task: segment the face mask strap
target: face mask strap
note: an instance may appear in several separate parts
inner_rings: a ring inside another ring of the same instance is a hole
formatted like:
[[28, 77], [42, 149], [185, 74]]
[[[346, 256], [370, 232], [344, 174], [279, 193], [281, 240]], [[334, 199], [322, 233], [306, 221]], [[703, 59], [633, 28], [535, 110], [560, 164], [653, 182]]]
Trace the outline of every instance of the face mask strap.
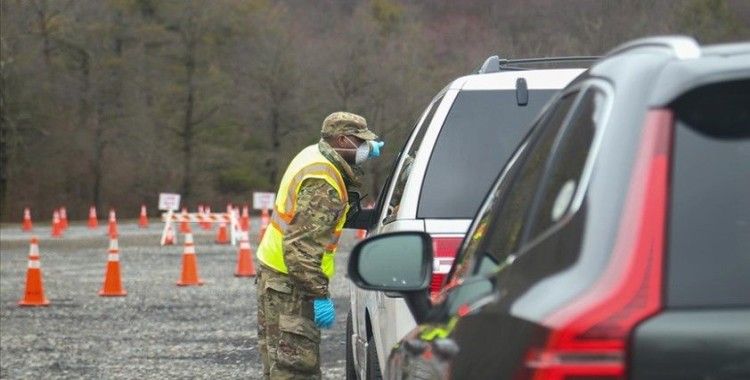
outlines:
[[348, 136], [344, 136], [348, 142], [355, 146], [353, 147], [355, 148], [345, 148], [343, 149], [357, 150], [359, 147], [359, 145], [355, 144]]

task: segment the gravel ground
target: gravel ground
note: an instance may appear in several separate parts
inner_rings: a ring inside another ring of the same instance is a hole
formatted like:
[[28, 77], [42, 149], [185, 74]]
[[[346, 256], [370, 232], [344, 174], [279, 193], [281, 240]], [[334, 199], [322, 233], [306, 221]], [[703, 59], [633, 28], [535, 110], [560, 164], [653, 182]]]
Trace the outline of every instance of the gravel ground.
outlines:
[[[182, 246], [159, 247], [158, 242], [161, 224], [153, 222], [148, 230], [138, 229], [134, 220], [120, 223], [120, 255], [123, 284], [128, 293], [126, 297], [107, 298], [97, 296], [103, 280], [108, 244], [105, 225], [94, 231], [89, 230], [82, 224], [72, 224], [63, 238], [49, 238], [49, 226], [35, 225], [35, 232], [40, 238], [41, 263], [46, 297], [51, 301], [50, 307], [22, 308], [16, 306], [24, 291], [29, 234], [22, 233], [18, 224], [0, 227], [0, 378], [16, 379], [59, 378], [94, 378], [98, 379], [137, 378], [260, 378], [261, 368], [256, 345], [256, 297], [253, 279], [233, 277], [237, 248], [213, 244], [213, 232], [197, 231], [196, 246], [200, 275], [206, 283], [202, 286], [181, 288], [175, 285], [180, 275]], [[346, 313], [348, 309], [349, 285], [344, 275], [347, 255], [354, 241], [352, 232], [343, 235], [337, 262], [338, 271], [331, 288], [337, 308], [337, 322], [331, 330], [323, 330], [321, 351], [323, 378], [344, 378]], [[257, 221], [253, 220], [251, 239], [256, 241]]]

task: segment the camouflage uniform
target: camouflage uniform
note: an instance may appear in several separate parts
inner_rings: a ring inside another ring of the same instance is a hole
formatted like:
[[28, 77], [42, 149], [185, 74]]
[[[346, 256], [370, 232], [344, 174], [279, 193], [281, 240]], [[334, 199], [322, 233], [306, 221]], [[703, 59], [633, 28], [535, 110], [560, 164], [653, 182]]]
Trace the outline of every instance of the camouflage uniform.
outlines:
[[[259, 349], [266, 379], [317, 379], [321, 377], [319, 348], [320, 331], [314, 322], [313, 299], [329, 297], [328, 279], [321, 269], [321, 259], [337, 221], [346, 206], [334, 188], [323, 179], [306, 179], [298, 191], [296, 212], [284, 235], [283, 245], [284, 261], [288, 270], [288, 275], [280, 273], [261, 264], [258, 279], [258, 333]], [[326, 137], [341, 134], [373, 139], [377, 137], [366, 129], [366, 119], [356, 115], [338, 112], [331, 115], [324, 121], [321, 136]], [[360, 168], [351, 166], [323, 139], [317, 144], [321, 153], [339, 169], [347, 188], [359, 186]]]

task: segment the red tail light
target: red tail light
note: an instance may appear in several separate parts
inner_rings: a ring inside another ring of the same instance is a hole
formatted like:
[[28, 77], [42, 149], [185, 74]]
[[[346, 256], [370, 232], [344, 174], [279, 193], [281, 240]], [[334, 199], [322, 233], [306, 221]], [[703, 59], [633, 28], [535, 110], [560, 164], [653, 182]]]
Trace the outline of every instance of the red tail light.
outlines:
[[626, 373], [625, 362], [628, 336], [636, 324], [657, 312], [661, 306], [662, 261], [663, 257], [672, 125], [672, 113], [668, 110], [661, 109], [648, 112], [642, 139], [631, 180], [613, 253], [607, 268], [595, 285], [580, 298], [552, 314], [545, 322], [551, 332], [544, 348], [530, 351], [526, 358], [526, 366], [533, 374], [533, 379], [560, 379], [585, 378], [623, 379]]
[[430, 290], [432, 294], [439, 292], [443, 285], [446, 276], [449, 272], [452, 265], [458, 249], [463, 239], [462, 237], [433, 237], [433, 250], [434, 254], [433, 263], [433, 272]]

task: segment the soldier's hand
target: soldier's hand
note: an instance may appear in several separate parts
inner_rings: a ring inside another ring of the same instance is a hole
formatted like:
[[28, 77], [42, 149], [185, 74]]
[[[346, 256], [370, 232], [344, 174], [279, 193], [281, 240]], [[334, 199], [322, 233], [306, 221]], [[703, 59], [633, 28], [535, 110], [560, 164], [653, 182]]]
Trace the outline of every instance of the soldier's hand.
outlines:
[[314, 304], [315, 322], [318, 327], [325, 328], [330, 328], [333, 324], [335, 320], [335, 307], [333, 303], [330, 298], [318, 298], [314, 300]]

